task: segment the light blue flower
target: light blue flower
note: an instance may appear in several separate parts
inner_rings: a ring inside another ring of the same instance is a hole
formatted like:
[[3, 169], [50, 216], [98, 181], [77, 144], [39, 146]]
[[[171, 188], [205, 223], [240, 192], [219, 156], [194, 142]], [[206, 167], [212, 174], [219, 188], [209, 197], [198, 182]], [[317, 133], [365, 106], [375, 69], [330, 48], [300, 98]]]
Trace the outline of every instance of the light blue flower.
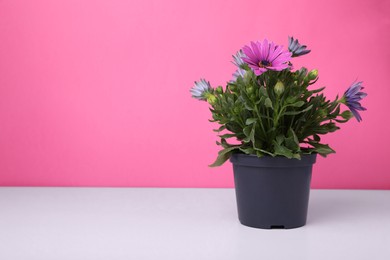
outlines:
[[241, 68], [239, 68], [232, 74], [233, 76], [232, 82], [233, 80], [233, 82], [236, 81], [239, 76], [244, 77], [244, 76], [246, 72], [247, 71]]
[[292, 57], [296, 57], [304, 55], [309, 53], [312, 50], [307, 50], [306, 48], [308, 47], [305, 45], [301, 45], [297, 39], [293, 40], [295, 39], [292, 37], [288, 37], [289, 44], [288, 48], [291, 53], [292, 53]]
[[360, 115], [358, 111], [363, 111], [367, 110], [360, 104], [360, 102], [363, 98], [367, 96], [367, 94], [363, 92], [360, 91], [364, 89], [363, 85], [362, 87], [362, 82], [355, 82], [350, 86], [344, 94], [343, 99], [342, 97], [341, 103], [343, 103], [348, 106], [348, 107], [358, 122], [362, 121], [362, 117]]
[[246, 57], [242, 50], [241, 49], [234, 55], [232, 55], [233, 59], [235, 60], [231, 62], [239, 68], [241, 68], [241, 66], [245, 63], [242, 58], [245, 58]]
[[239, 76], [244, 77], [246, 70], [241, 67], [245, 64], [245, 63], [242, 58], [244, 58], [247, 56], [242, 52], [244, 51], [240, 50], [234, 55], [232, 55], [234, 61], [231, 62], [236, 66], [237, 66], [237, 70], [233, 73], [233, 79], [230, 81], [236, 81]]
[[210, 93], [211, 88], [212, 90], [210, 83], [208, 82], [204, 79], [200, 79], [200, 81], [195, 82], [195, 84], [193, 88], [192, 87], [190, 91], [192, 95], [192, 97], [202, 101], [206, 101], [207, 99], [207, 93]]

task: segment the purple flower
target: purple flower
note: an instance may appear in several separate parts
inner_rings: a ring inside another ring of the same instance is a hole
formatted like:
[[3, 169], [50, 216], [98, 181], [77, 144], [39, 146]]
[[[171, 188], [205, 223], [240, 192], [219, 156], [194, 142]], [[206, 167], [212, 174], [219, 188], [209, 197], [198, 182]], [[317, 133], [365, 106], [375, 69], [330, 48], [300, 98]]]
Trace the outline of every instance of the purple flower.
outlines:
[[297, 39], [293, 40], [295, 39], [292, 37], [288, 37], [289, 44], [288, 48], [291, 53], [292, 53], [292, 57], [296, 57], [304, 55], [309, 53], [312, 50], [307, 50], [306, 48], [308, 47], [305, 45], [301, 45]]
[[244, 46], [243, 49], [244, 54], [247, 56], [242, 58], [244, 62], [246, 62], [256, 75], [260, 75], [266, 71], [271, 70], [280, 71], [289, 67], [288, 63], [291, 58], [291, 53], [287, 51], [284, 51], [282, 46], [276, 45], [272, 42], [268, 42], [267, 38], [262, 42], [251, 42], [251, 46]]
[[367, 96], [367, 94], [363, 92], [360, 91], [364, 89], [363, 85], [362, 87], [362, 82], [355, 82], [350, 86], [344, 94], [343, 98], [341, 99], [341, 103], [343, 103], [348, 106], [348, 107], [358, 122], [362, 121], [362, 119], [358, 111], [364, 111], [367, 109], [363, 107], [362, 107], [359, 101], [363, 99], [363, 98]]

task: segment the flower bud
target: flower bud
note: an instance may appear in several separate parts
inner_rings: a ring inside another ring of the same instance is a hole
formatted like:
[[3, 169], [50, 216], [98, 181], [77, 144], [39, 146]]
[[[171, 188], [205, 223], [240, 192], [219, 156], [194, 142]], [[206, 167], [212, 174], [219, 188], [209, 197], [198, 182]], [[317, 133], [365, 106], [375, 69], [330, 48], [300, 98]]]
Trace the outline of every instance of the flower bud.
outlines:
[[279, 81], [275, 84], [274, 89], [275, 94], [279, 96], [284, 92], [285, 88], [284, 84], [280, 81]]
[[215, 95], [214, 95], [210, 93], [206, 93], [205, 96], [208, 103], [212, 105], [216, 102], [216, 98]]
[[215, 90], [217, 94], [223, 94], [223, 90], [221, 86], [220, 86], [215, 89]]
[[347, 120], [351, 119], [353, 116], [352, 112], [348, 110], [345, 111], [340, 114], [341, 117]]
[[308, 75], [308, 78], [311, 80], [313, 80], [317, 78], [318, 74], [318, 70], [314, 69], [315, 70], [311, 70]]
[[233, 91], [233, 93], [237, 91], [237, 86], [233, 85], [230, 85], [229, 83], [228, 88], [229, 88], [232, 93]]
[[307, 86], [310, 80], [308, 75], [307, 77], [304, 78], [303, 82], [305, 86]]
[[246, 89], [249, 94], [253, 93], [254, 89], [253, 86], [249, 85], [251, 86], [246, 86]]

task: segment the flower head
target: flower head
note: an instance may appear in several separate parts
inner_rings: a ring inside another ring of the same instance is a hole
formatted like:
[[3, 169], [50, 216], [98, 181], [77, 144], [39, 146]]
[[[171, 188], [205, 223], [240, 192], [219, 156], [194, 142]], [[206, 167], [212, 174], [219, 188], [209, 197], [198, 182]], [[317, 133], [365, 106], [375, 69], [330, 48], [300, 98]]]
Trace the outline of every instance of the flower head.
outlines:
[[307, 49], [306, 50], [307, 46], [305, 45], [301, 45], [297, 39], [293, 40], [295, 39], [292, 37], [288, 37], [289, 44], [288, 48], [291, 53], [292, 53], [292, 57], [296, 57], [304, 55], [312, 51]]
[[283, 82], [279, 81], [275, 84], [274, 89], [274, 91], [277, 96], [281, 96], [279, 95], [283, 94], [284, 90], [285, 90], [285, 86], [284, 86]]
[[244, 51], [240, 50], [234, 55], [232, 55], [232, 56], [234, 60], [234, 61], [231, 62], [239, 68], [244, 64], [244, 62], [242, 58], [246, 58], [246, 55], [242, 52]]
[[192, 95], [192, 97], [193, 97], [199, 100], [206, 101], [207, 99], [208, 93], [209, 95], [211, 88], [212, 90], [210, 83], [205, 80], [206, 79], [201, 79], [201, 80], [197, 82], [195, 80], [195, 84], [193, 88], [192, 87], [190, 91]]
[[246, 57], [242, 50], [240, 50], [234, 55], [232, 55], [234, 61], [231, 62], [236, 66], [237, 66], [237, 70], [231, 75], [233, 75], [233, 79], [230, 81], [236, 81], [239, 76], [244, 77], [246, 70], [242, 68], [242, 65], [246, 63], [241, 59], [245, 57]]
[[232, 74], [233, 78], [231, 81], [236, 81], [239, 76], [244, 77], [244, 76], [246, 72], [247, 71], [241, 68], [239, 68]]
[[359, 101], [363, 99], [363, 98], [367, 96], [367, 94], [363, 92], [360, 91], [364, 89], [364, 87], [362, 86], [362, 82], [355, 82], [348, 88], [340, 102], [346, 105], [350, 110], [359, 123], [362, 119], [358, 111], [364, 111], [367, 109], [363, 107], [362, 107]]
[[268, 42], [267, 38], [262, 42], [251, 42], [251, 46], [247, 45], [243, 47], [243, 53], [248, 57], [243, 57], [242, 60], [247, 63], [256, 75], [260, 75], [266, 71], [271, 70], [280, 71], [289, 67], [288, 63], [291, 58], [291, 53], [287, 51], [284, 51], [282, 46], [276, 45], [272, 42]]

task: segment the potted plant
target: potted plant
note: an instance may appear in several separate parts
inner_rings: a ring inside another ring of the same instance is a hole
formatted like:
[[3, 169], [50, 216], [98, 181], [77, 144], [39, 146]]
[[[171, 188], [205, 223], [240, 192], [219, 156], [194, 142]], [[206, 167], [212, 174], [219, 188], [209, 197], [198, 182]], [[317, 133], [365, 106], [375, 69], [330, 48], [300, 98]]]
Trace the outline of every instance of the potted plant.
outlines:
[[[245, 46], [233, 56], [233, 62], [237, 67], [232, 80], [226, 83], [226, 87], [219, 86], [213, 89], [206, 79], [199, 80], [190, 91], [193, 97], [209, 103], [212, 116], [211, 122], [219, 123], [219, 128], [215, 129], [221, 139], [216, 143], [223, 147], [211, 167], [220, 166], [229, 159], [233, 165], [238, 212], [240, 222], [245, 225], [260, 228], [293, 228], [305, 225], [309, 196], [312, 167], [318, 154], [324, 157], [335, 152], [328, 144], [322, 143], [321, 136], [339, 130], [339, 124], [344, 123], [355, 117], [359, 123], [362, 119], [358, 111], [367, 110], [359, 103], [366, 95], [363, 91], [362, 82], [354, 82], [341, 97], [337, 97], [333, 100], [328, 100], [323, 93], [324, 87], [312, 90], [311, 86], [318, 80], [318, 70], [309, 71], [303, 67], [298, 70], [293, 69], [292, 59], [306, 54], [310, 52], [305, 45], [301, 45], [296, 39], [290, 37], [287, 50], [271, 41], [253, 42]], [[346, 105], [346, 110], [342, 111], [342, 105]]]

